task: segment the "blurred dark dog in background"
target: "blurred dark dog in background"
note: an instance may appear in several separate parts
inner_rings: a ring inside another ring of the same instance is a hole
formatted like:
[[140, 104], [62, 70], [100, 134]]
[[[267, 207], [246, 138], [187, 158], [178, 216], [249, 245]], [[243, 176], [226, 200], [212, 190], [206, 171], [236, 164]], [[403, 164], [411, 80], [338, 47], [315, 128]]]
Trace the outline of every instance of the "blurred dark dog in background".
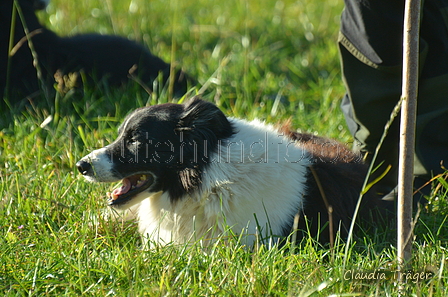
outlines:
[[[41, 90], [38, 77], [42, 78], [43, 88], [52, 88], [55, 82], [55, 73], [62, 77], [71, 73], [84, 72], [82, 83], [93, 83], [104, 80], [107, 85], [120, 85], [129, 81], [131, 77], [148, 90], [152, 92], [154, 80], [161, 81], [168, 92], [175, 97], [180, 97], [186, 93], [189, 85], [194, 85], [194, 80], [180, 70], [174, 70], [170, 65], [154, 55], [146, 48], [135, 42], [119, 36], [92, 34], [82, 34], [71, 37], [60, 37], [40, 24], [35, 11], [46, 7], [50, 0], [17, 0], [17, 8], [13, 0], [1, 0], [0, 8], [0, 96], [8, 98], [12, 105], [26, 97], [31, 98]], [[81, 83], [79, 74], [76, 82]]]

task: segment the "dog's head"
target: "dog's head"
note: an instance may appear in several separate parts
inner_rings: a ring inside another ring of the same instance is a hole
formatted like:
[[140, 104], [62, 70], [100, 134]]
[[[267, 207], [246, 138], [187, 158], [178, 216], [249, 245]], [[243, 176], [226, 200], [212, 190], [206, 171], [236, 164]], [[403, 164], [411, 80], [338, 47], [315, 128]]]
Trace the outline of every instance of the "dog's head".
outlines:
[[80, 160], [76, 165], [81, 174], [88, 180], [94, 182], [113, 182], [122, 180], [123, 185], [109, 194], [109, 204], [113, 206], [132, 205], [131, 201], [138, 202], [154, 193], [162, 191], [168, 193], [172, 202], [191, 192], [197, 190], [201, 182], [202, 174], [209, 163], [210, 154], [216, 149], [220, 141], [231, 137], [234, 132], [230, 123], [223, 113], [213, 104], [196, 98], [184, 104], [164, 104], [140, 108], [129, 114], [119, 128], [117, 140], [103, 148], [94, 151]]

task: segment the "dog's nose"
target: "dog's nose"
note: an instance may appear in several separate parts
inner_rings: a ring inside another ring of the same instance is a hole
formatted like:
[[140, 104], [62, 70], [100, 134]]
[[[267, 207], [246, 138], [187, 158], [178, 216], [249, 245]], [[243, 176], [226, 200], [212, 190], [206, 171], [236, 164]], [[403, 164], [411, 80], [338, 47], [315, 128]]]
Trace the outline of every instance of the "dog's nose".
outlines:
[[92, 167], [90, 163], [86, 161], [82, 160], [81, 160], [76, 163], [76, 166], [78, 170], [82, 175], [86, 175], [90, 172]]

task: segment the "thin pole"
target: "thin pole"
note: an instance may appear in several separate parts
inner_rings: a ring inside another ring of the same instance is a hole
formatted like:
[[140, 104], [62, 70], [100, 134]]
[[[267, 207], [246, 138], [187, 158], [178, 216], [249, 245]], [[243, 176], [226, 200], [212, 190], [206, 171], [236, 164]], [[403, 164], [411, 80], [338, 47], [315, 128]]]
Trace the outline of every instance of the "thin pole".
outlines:
[[397, 226], [397, 252], [399, 268], [401, 271], [405, 270], [411, 259], [412, 253], [412, 228], [413, 178], [416, 114], [418, 83], [418, 64], [419, 42], [420, 8], [421, 4], [421, 0], [406, 0], [405, 5], [403, 43], [403, 60], [402, 101], [400, 129], [400, 137], [399, 158], [398, 191]]

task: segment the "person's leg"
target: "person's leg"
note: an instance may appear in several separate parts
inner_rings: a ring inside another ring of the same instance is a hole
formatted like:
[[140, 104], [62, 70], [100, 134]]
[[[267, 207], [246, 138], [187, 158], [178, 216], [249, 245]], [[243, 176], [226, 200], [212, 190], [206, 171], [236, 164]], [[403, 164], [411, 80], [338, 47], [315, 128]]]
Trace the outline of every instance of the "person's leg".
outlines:
[[[339, 43], [343, 77], [347, 90], [347, 94], [342, 103], [342, 109], [346, 117], [349, 128], [355, 139], [355, 148], [367, 154], [367, 161], [370, 161], [392, 111], [401, 95], [403, 3], [396, 3], [392, 1], [369, 1], [345, 0], [346, 6], [341, 18], [341, 29]], [[444, 132], [448, 126], [448, 47], [447, 10], [443, 7], [448, 7], [447, 1], [426, 1], [422, 14], [420, 48], [420, 75], [416, 137], [415, 174], [427, 181], [433, 174], [443, 172], [439, 162], [448, 161], [448, 133]], [[391, 127], [379, 153], [375, 166], [379, 166], [374, 175], [375, 178], [386, 171], [388, 166], [393, 166], [380, 183], [385, 193], [397, 184], [397, 167], [399, 135], [399, 117], [397, 117]]]

